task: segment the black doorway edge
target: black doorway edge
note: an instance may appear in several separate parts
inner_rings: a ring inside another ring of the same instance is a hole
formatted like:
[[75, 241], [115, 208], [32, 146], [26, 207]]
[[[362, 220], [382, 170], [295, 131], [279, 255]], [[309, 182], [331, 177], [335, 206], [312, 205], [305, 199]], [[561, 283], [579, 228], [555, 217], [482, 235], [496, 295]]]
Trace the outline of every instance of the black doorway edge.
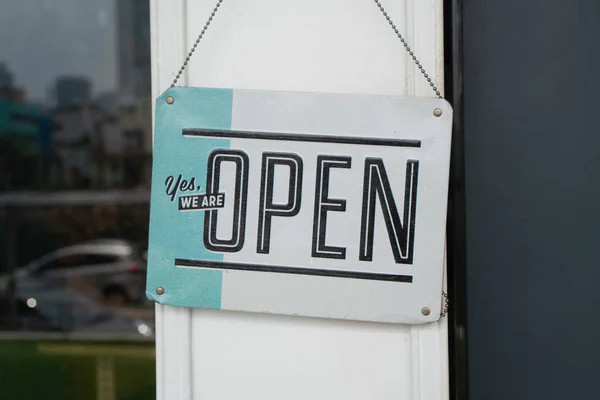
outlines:
[[454, 112], [453, 125], [447, 223], [448, 291], [450, 306], [448, 317], [449, 353], [449, 366], [450, 400], [463, 400], [468, 398], [467, 339], [466, 240], [466, 211], [465, 188], [464, 145], [463, 73], [462, 20], [463, 0], [443, 0], [444, 14], [444, 64], [445, 97], [451, 104]]

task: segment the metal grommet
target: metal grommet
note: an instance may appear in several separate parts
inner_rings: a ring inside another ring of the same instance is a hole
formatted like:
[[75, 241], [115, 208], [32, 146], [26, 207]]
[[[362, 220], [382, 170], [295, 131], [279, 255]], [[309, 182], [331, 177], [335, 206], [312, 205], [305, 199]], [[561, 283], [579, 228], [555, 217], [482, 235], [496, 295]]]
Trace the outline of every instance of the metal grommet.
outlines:
[[437, 108], [433, 111], [433, 115], [436, 117], [440, 117], [442, 114], [442, 110], [438, 108]]
[[158, 287], [156, 290], [156, 292], [159, 296], [160, 295], [164, 294], [164, 289], [162, 287]]
[[173, 104], [174, 102], [174, 98], [170, 96], [166, 98], [167, 105], [168, 104]]
[[430, 309], [427, 307], [423, 307], [421, 311], [424, 316], [426, 316], [430, 315]]

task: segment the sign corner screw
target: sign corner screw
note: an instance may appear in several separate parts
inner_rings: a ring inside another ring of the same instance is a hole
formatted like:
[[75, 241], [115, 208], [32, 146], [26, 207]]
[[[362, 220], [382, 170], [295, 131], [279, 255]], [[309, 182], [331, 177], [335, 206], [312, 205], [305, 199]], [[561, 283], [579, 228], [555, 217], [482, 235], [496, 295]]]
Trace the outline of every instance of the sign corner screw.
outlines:
[[430, 313], [430, 309], [427, 307], [423, 307], [421, 311], [424, 316], [428, 316]]
[[440, 117], [442, 114], [442, 110], [438, 108], [436, 108], [435, 110], [434, 108], [433, 115], [436, 117]]
[[160, 295], [164, 294], [164, 289], [162, 287], [158, 287], [156, 290], [156, 292], [159, 296]]
[[169, 104], [169, 105], [174, 103], [174, 98], [172, 96], [168, 96], [166, 99], [167, 104]]

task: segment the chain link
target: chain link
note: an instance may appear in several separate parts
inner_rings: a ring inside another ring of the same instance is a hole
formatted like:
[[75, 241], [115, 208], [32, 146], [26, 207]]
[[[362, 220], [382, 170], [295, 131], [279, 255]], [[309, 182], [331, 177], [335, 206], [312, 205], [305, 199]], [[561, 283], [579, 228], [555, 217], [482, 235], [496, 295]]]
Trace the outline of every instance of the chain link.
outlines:
[[449, 298], [447, 293], [443, 291], [442, 294], [442, 295], [444, 299], [444, 308], [440, 315], [442, 318], [446, 316], [449, 310]]
[[387, 13], [382, 5], [379, 0], [374, 0], [375, 3], [380, 10], [395, 33], [402, 43], [404, 47], [421, 73], [426, 79], [432, 89], [435, 93], [438, 98], [442, 99], [441, 93], [436, 86], [432, 79], [426, 72], [424, 68], [406, 41], [393, 22], [391, 18]]
[[[410, 47], [389, 16], [379, 0], [374, 0], [375, 3], [384, 16], [395, 33], [402, 43], [407, 52], [438, 98], [443, 98], [439, 90], [418, 59]], [[204, 36], [221, 4], [224, 0], [218, 0], [211, 14], [205, 24], [204, 27], [195, 42], [189, 53], [178, 72], [171, 86], [174, 87], [185, 70], [190, 59], [197, 47], [200, 41]]]
[[218, 0], [211, 14], [205, 24], [204, 27], [195, 42], [189, 53], [178, 72], [171, 86], [171, 88], [175, 86], [186, 67], [189, 61], [200, 41], [203, 37], [211, 23], [223, 0]]

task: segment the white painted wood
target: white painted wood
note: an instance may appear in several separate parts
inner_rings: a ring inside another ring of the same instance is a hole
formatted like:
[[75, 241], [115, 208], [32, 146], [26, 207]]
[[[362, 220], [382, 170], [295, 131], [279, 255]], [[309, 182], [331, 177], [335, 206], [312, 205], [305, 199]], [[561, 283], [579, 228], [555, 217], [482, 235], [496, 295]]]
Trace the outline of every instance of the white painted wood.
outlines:
[[[201, 400], [248, 398], [253, 399], [383, 399], [440, 400], [448, 398], [447, 319], [421, 326], [392, 325], [251, 314], [157, 306], [157, 362], [158, 400], [188, 399]], [[190, 63], [182, 84], [228, 88], [432, 96], [432, 92], [371, 0], [225, 0]], [[152, 0], [153, 93], [156, 97], [167, 88], [214, 6], [214, 0]], [[383, 5], [439, 87], [443, 86], [442, 0], [382, 0]]]
[[[174, 399], [189, 400], [193, 399], [192, 354], [191, 310], [179, 307], [171, 307], [167, 308], [156, 306], [156, 329], [157, 395], [158, 399]], [[183, 0], [151, 0], [152, 54], [152, 80], [153, 92], [156, 97], [167, 87], [171, 84], [173, 72], [179, 69], [181, 62], [185, 57], [187, 44], [185, 37], [185, 30], [181, 29], [185, 19], [187, 2]]]

